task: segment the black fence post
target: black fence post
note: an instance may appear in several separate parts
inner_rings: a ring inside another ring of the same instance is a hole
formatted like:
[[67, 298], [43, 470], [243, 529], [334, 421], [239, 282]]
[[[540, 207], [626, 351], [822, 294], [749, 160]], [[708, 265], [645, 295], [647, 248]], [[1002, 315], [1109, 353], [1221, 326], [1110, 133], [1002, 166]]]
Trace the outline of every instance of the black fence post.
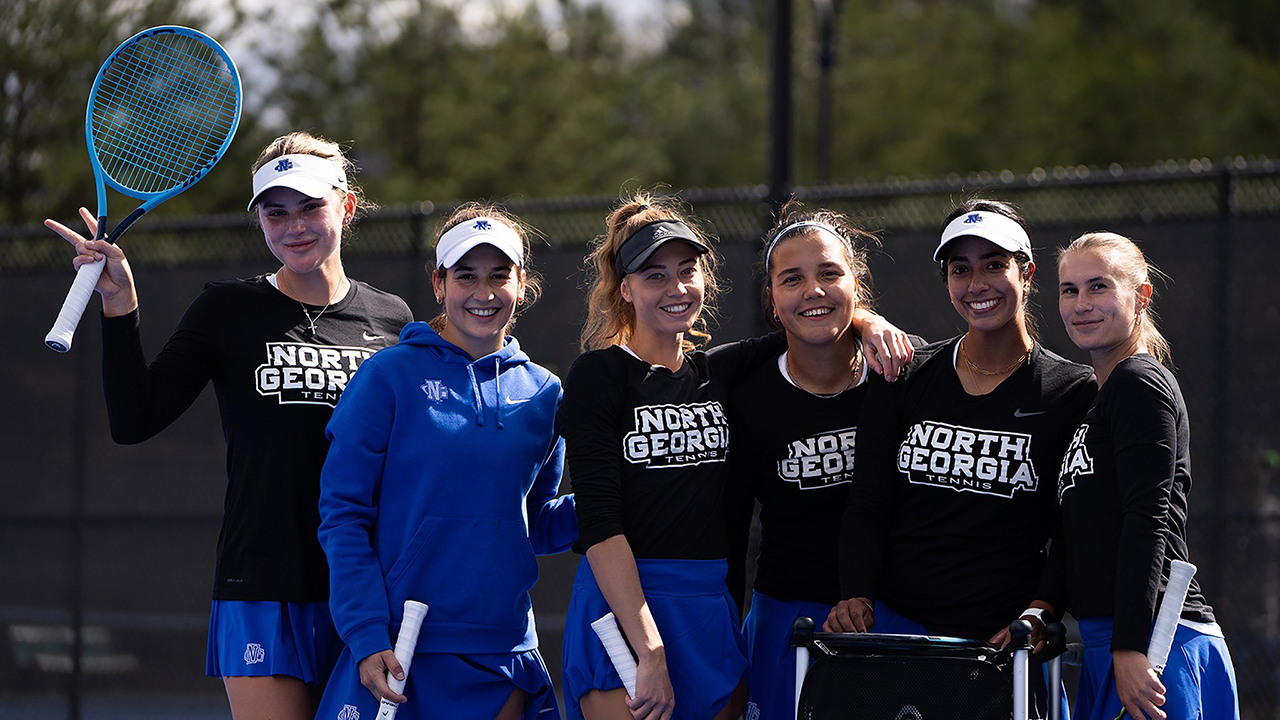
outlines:
[[774, 0], [771, 105], [771, 143], [769, 201], [775, 210], [783, 205], [791, 194], [793, 180], [792, 169], [792, 0]]
[[1226, 520], [1231, 510], [1228, 506], [1232, 490], [1229, 470], [1230, 456], [1229, 445], [1231, 434], [1228, 430], [1230, 380], [1233, 369], [1230, 325], [1232, 321], [1231, 288], [1233, 236], [1234, 196], [1238, 173], [1233, 164], [1227, 163], [1219, 177], [1219, 209], [1217, 235], [1218, 244], [1217, 305], [1221, 310], [1216, 331], [1215, 345], [1219, 350], [1215, 383], [1214, 435], [1215, 451], [1213, 461], [1217, 487], [1213, 507], [1212, 571], [1208, 579], [1216, 587], [1223, 587], [1225, 547], [1228, 541]]
[[[71, 573], [70, 623], [72, 635], [70, 651], [71, 663], [69, 679], [68, 714], [71, 720], [80, 720], [82, 716], [82, 701], [84, 638], [84, 594], [85, 582], [84, 543], [86, 512], [87, 464], [88, 449], [84, 433], [74, 431], [69, 434], [72, 441], [71, 554], [72, 558]], [[78, 348], [77, 355], [71, 417], [82, 419], [88, 417], [88, 379], [95, 368], [89, 351], [83, 344]]]
[[427, 272], [426, 268], [427, 246], [426, 228], [428, 219], [434, 211], [434, 204], [429, 201], [422, 201], [413, 211], [410, 216], [410, 228], [412, 240], [411, 258], [412, 272], [409, 283], [412, 307], [416, 319], [419, 315], [418, 310], [426, 310], [426, 301], [424, 296], [423, 279]]

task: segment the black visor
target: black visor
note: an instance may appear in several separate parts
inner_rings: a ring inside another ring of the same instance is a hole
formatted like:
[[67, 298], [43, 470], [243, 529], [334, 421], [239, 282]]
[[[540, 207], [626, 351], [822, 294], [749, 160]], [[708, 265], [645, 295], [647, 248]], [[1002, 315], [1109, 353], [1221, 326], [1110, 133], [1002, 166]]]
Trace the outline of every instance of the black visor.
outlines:
[[700, 255], [709, 252], [710, 248], [683, 222], [667, 220], [661, 220], [646, 224], [630, 235], [620, 246], [615, 257], [619, 278], [642, 269], [644, 265], [662, 245], [670, 241], [677, 240], [689, 243]]

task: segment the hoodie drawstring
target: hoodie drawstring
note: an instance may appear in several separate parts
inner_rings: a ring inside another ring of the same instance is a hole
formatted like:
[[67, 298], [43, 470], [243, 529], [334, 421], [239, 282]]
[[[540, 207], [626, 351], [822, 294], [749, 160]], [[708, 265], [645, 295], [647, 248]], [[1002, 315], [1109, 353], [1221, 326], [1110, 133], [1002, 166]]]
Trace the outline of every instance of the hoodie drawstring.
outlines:
[[495, 367], [495, 389], [497, 397], [497, 406], [495, 414], [496, 420], [497, 429], [504, 429], [504, 425], [502, 421], [502, 412], [503, 400], [500, 385], [500, 358], [494, 357]]
[[466, 366], [473, 392], [473, 404], [476, 415], [476, 426], [483, 426], [482, 409], [482, 398], [480, 388], [472, 365], [468, 363]]
[[[466, 366], [473, 393], [473, 405], [476, 415], [476, 426], [483, 426], [483, 416], [482, 393], [472, 364], [467, 364]], [[496, 406], [495, 411], [496, 425], [498, 429], [505, 429], [502, 420], [502, 397], [500, 383], [500, 359], [495, 357], [495, 380]]]

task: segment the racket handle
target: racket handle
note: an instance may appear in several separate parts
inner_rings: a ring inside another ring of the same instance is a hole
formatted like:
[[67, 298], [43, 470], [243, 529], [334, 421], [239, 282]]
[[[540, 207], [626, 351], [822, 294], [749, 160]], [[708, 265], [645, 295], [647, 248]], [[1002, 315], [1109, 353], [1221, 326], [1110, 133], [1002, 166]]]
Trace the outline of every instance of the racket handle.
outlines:
[[591, 624], [592, 629], [596, 632], [629, 695], [634, 699], [636, 692], [636, 683], [637, 665], [618, 628], [614, 615], [610, 612]]
[[45, 338], [45, 345], [62, 354], [68, 352], [72, 344], [74, 333], [94, 291], [97, 282], [105, 266], [106, 260], [81, 265], [53, 326]]
[[[387, 672], [387, 682], [393, 692], [403, 694], [414, 655], [423, 620], [428, 611], [428, 606], [424, 603], [412, 600], [406, 600], [402, 622], [394, 650], [395, 655], [403, 670], [403, 679], [396, 679], [392, 673]], [[380, 702], [377, 720], [393, 720], [398, 709], [398, 704], [384, 698]]]
[[1162, 673], [1166, 665], [1190, 583], [1197, 570], [1195, 565], [1174, 559], [1171, 563], [1170, 576], [1158, 612], [1149, 643], [1147, 654], [1147, 660], [1158, 673]]

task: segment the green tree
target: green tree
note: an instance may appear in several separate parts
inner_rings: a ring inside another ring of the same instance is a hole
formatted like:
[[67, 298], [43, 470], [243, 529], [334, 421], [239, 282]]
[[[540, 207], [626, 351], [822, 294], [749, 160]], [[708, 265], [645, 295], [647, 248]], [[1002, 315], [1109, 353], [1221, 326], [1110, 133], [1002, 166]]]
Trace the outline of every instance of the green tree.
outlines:
[[113, 0], [14, 0], [0, 16], [0, 156], [0, 224], [32, 223], [50, 214], [69, 216], [78, 204], [93, 203], [94, 187], [84, 139], [84, 114], [88, 93], [100, 65], [115, 46], [139, 29], [160, 24], [181, 24], [201, 27], [202, 18], [188, 9], [184, 0], [153, 0], [142, 4]]

